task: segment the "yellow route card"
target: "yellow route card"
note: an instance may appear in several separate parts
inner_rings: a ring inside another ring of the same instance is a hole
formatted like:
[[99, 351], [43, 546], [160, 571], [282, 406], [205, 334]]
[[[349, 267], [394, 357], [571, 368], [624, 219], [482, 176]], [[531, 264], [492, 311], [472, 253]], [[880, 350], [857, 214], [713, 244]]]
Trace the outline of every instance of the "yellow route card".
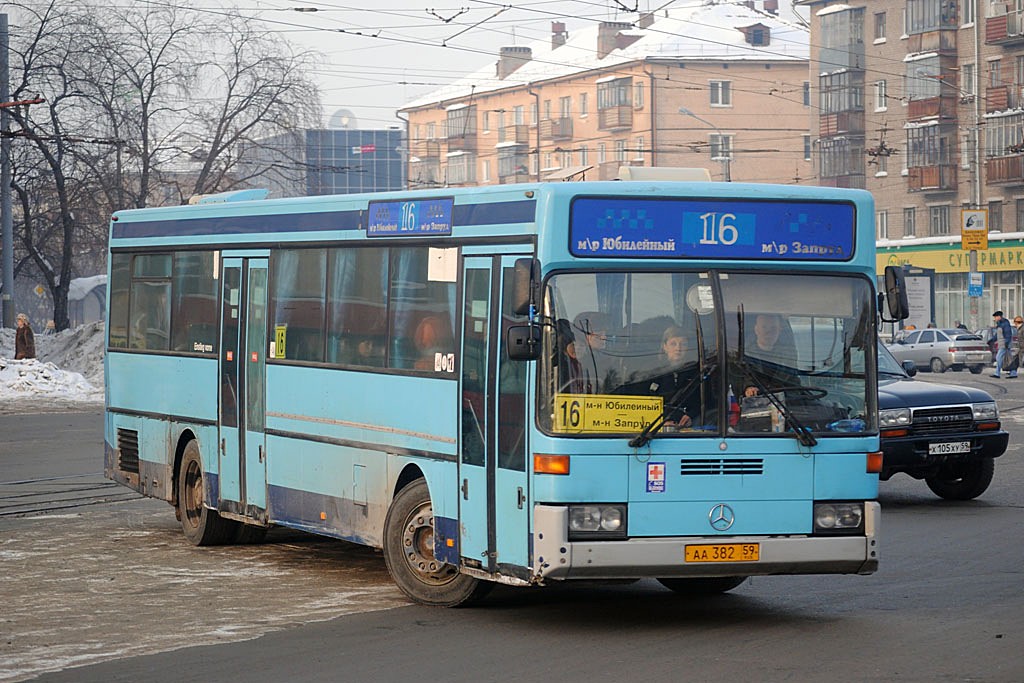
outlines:
[[595, 395], [558, 393], [555, 397], [555, 411], [554, 430], [563, 433], [632, 433], [641, 431], [647, 424], [659, 416], [663, 410], [663, 396]]

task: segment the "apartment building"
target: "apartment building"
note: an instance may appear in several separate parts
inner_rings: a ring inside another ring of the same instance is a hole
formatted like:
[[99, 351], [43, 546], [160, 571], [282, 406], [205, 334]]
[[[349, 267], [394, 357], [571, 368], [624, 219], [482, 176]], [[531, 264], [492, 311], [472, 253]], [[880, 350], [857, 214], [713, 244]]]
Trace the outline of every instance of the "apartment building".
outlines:
[[553, 21], [549, 39], [500, 48], [498, 61], [408, 104], [400, 112], [408, 118], [408, 175], [410, 188], [493, 184], [543, 180], [616, 178], [620, 166], [683, 166], [708, 168], [716, 179], [756, 182], [811, 183], [810, 86], [808, 79], [808, 33], [804, 27], [779, 15], [777, 0], [741, 3], [712, 3], [665, 8], [643, 15], [636, 24], [611, 21], [591, 22], [569, 33], [567, 21]]
[[[867, 188], [875, 195], [879, 264], [908, 264], [927, 286], [918, 293], [919, 317], [946, 326], [957, 320], [988, 324], [992, 310], [1020, 313], [1024, 242], [1024, 21], [1019, 0], [1009, 2], [984, 0], [848, 0], [841, 2], [803, 0], [811, 12], [811, 64], [815, 135], [814, 148], [815, 170], [821, 185]], [[989, 248], [978, 253], [978, 270], [985, 274], [984, 296], [971, 307], [968, 291], [969, 257], [961, 247], [962, 209], [987, 209]]]

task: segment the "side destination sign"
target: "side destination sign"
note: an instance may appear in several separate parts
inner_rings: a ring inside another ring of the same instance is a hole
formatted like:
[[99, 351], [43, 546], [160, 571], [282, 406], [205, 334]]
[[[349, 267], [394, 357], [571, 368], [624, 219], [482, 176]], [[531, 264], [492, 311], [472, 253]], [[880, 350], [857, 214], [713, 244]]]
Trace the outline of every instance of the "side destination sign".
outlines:
[[369, 202], [368, 209], [367, 237], [397, 236], [448, 235], [452, 234], [452, 217], [454, 201], [452, 198], [431, 198], [402, 201]]
[[801, 202], [704, 199], [699, 200], [608, 198], [580, 197], [573, 201], [570, 212], [570, 252], [575, 256], [671, 258], [766, 259], [822, 260], [845, 261], [854, 256], [855, 208], [849, 203]]

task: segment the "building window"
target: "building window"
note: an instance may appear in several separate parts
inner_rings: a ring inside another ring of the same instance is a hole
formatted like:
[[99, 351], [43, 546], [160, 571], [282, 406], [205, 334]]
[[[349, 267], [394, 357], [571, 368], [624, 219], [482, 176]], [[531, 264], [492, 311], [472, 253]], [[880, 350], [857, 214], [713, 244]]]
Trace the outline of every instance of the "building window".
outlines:
[[606, 144], [602, 142], [603, 143], [598, 143], [597, 149], [598, 163], [602, 164], [606, 162]]
[[578, 153], [579, 155], [579, 163], [582, 167], [588, 165], [589, 161], [589, 150], [587, 146], [581, 146]]
[[907, 0], [906, 6], [907, 14], [907, 33], [912, 34], [922, 33], [944, 28], [954, 28], [957, 24], [957, 3], [946, 0]]
[[915, 223], [916, 219], [916, 209], [912, 207], [903, 209], [903, 237], [914, 237], [916, 233], [916, 227]]
[[460, 153], [456, 156], [452, 156], [447, 158], [448, 176], [448, 182], [452, 184], [464, 184], [476, 182], [475, 174], [476, 168], [476, 155]]
[[918, 100], [938, 97], [941, 95], [942, 77], [943, 76], [938, 55], [934, 55], [929, 57], [908, 62], [906, 66], [906, 94], [909, 100]]
[[888, 239], [888, 212], [884, 210], [876, 212], [876, 239]]
[[559, 114], [561, 119], [566, 119], [571, 117], [571, 106], [572, 100], [571, 96], [559, 97]]
[[807, 134], [802, 135], [803, 143], [803, 159], [806, 161], [810, 161], [812, 157], [812, 136]]
[[525, 120], [524, 116], [525, 112], [523, 105], [518, 105], [514, 107], [513, 114], [514, 125], [525, 125]]
[[1016, 207], [1016, 230], [1024, 233], [1024, 199], [1017, 199], [1015, 203]]
[[975, 0], [961, 0], [961, 14], [963, 25], [973, 24], [975, 21]]
[[711, 106], [732, 106], [731, 97], [731, 81], [710, 81], [709, 85], [710, 95], [710, 102]]
[[550, 120], [552, 117], [552, 104], [551, 100], [543, 100], [543, 120]]
[[875, 107], [875, 111], [885, 111], [887, 108], [887, 80], [879, 80], [874, 83]]
[[876, 155], [872, 161], [876, 166], [876, 171], [875, 173], [876, 177], [883, 177], [888, 175], [888, 156], [881, 154]]
[[908, 168], [946, 165], [950, 163], [950, 154], [951, 138], [949, 133], [938, 125], [907, 129], [907, 164]]
[[828, 71], [839, 71], [845, 69], [854, 69], [863, 70], [865, 53], [864, 40], [865, 12], [863, 7], [848, 8], [821, 16], [820, 20], [821, 30], [821, 48], [818, 61]]
[[803, 105], [806, 107], [810, 107], [811, 103], [811, 99], [810, 82], [805, 80], [803, 83], [802, 95], [803, 93]]
[[975, 64], [970, 63], [961, 65], [961, 89], [962, 93], [972, 96], [976, 95], [977, 90], [976, 73]]
[[864, 159], [865, 155], [863, 138], [843, 137], [825, 138], [819, 140], [818, 150], [819, 158], [819, 175], [824, 178], [850, 177], [843, 186], [860, 188], [864, 188]]
[[821, 114], [829, 114], [850, 111], [862, 111], [864, 107], [863, 98], [863, 71], [844, 71], [838, 73], [826, 74], [819, 77], [819, 95]]
[[481, 169], [482, 173], [481, 182], [490, 182], [491, 179], [490, 174], [490, 160], [483, 160]]
[[1002, 232], [1002, 200], [989, 201], [987, 206], [988, 212], [988, 230], [991, 232]]
[[427, 140], [436, 140], [436, 128], [435, 123], [431, 122], [431, 123], [426, 124], [426, 128]]
[[874, 14], [874, 38], [876, 42], [880, 42], [886, 40], [886, 12], [879, 12]]
[[641, 81], [634, 84], [634, 100], [633, 104], [635, 109], [642, 109], [644, 106], [644, 85]]
[[581, 93], [579, 97], [579, 106], [580, 114], [581, 118], [588, 116], [588, 93]]
[[615, 144], [615, 161], [622, 162], [626, 161], [626, 140], [616, 140], [614, 144]]
[[530, 121], [531, 125], [537, 125], [538, 119], [538, 106], [536, 102], [533, 102], [530, 107]]
[[711, 134], [709, 137], [710, 155], [712, 159], [731, 159], [733, 155], [733, 135], [729, 134]]
[[643, 136], [638, 136], [635, 143], [636, 147], [633, 155], [634, 160], [642, 161], [644, 158], [644, 150], [645, 140]]
[[629, 106], [631, 103], [632, 78], [627, 77], [613, 80], [598, 84], [597, 97], [598, 95], [598, 109], [603, 110], [623, 106]]
[[985, 157], [997, 157], [1018, 154], [1024, 151], [1024, 113], [1017, 112], [1002, 116], [986, 118], [984, 127], [985, 139]]
[[988, 83], [988, 87], [993, 88], [999, 87], [1003, 85], [1001, 74], [1001, 67], [1000, 60], [996, 59], [988, 62], [988, 72], [989, 76]]
[[544, 153], [543, 164], [543, 170], [547, 170], [555, 168], [554, 163], [554, 158], [552, 153], [548, 152]]
[[929, 223], [930, 235], [935, 236], [940, 236], [949, 235], [950, 221], [950, 205], [936, 206], [929, 207]]

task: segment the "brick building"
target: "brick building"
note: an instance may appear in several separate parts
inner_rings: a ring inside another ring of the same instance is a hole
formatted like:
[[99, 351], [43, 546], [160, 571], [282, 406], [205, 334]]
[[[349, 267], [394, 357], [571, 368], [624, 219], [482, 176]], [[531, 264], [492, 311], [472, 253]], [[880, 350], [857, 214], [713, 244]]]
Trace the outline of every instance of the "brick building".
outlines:
[[779, 16], [777, 0], [739, 4], [717, 3], [666, 9], [643, 15], [636, 24], [605, 21], [568, 31], [566, 21], [552, 21], [550, 40], [501, 48], [498, 62], [408, 104], [401, 111], [408, 119], [408, 175], [410, 187], [477, 185], [565, 178], [612, 179], [622, 165], [707, 167], [718, 180], [729, 174], [734, 181], [811, 183], [807, 29]]

